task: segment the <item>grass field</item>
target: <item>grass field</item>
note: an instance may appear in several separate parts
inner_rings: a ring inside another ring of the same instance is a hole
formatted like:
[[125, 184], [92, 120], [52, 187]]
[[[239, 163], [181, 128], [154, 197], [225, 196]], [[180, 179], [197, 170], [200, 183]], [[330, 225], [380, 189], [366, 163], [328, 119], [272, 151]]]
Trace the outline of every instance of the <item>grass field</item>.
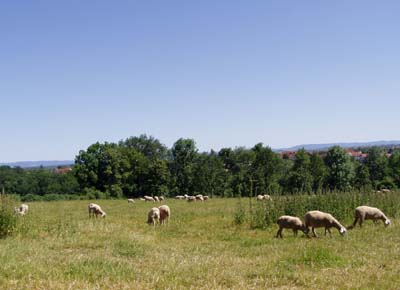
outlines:
[[167, 200], [163, 203], [170, 206], [172, 214], [169, 226], [150, 227], [146, 223], [147, 212], [154, 205], [140, 201], [130, 205], [124, 200], [104, 200], [98, 202], [107, 213], [107, 219], [88, 219], [87, 201], [42, 202], [30, 203], [30, 211], [27, 216], [19, 218], [18, 230], [13, 236], [0, 240], [0, 289], [400, 289], [400, 228], [396, 219], [392, 219], [392, 226], [385, 228], [382, 224], [374, 225], [369, 220], [362, 229], [357, 228], [348, 232], [347, 236], [341, 237], [336, 230], [332, 231], [332, 237], [324, 237], [322, 228], [316, 231], [320, 233], [320, 238], [307, 239], [300, 234], [295, 239], [289, 231], [283, 231], [284, 239], [274, 239], [277, 228], [275, 225], [263, 230], [253, 230], [245, 223], [238, 227], [234, 223], [234, 212], [237, 207], [237, 199], [214, 199], [204, 203], [188, 203], [184, 201]]

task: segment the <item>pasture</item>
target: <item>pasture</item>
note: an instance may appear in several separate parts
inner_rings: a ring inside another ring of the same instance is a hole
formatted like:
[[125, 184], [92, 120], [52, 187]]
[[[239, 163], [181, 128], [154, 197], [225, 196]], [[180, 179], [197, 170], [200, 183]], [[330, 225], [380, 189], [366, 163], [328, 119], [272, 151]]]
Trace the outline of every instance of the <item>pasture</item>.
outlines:
[[[237, 226], [234, 213], [238, 208], [238, 199], [215, 199], [202, 203], [168, 199], [161, 204], [169, 204], [172, 213], [169, 226], [152, 227], [146, 224], [148, 210], [155, 205], [140, 200], [130, 204], [125, 200], [96, 200], [107, 214], [105, 219], [88, 219], [87, 201], [29, 202], [30, 209], [27, 216], [19, 217], [17, 233], [0, 241], [0, 289], [398, 289], [400, 285], [400, 229], [399, 220], [391, 217], [393, 224], [385, 229], [382, 224], [376, 225], [369, 221], [361, 229], [357, 227], [342, 238], [334, 228], [331, 237], [323, 235], [323, 229], [317, 229], [320, 238], [307, 239], [300, 233], [295, 239], [291, 231], [284, 230], [282, 239], [275, 239], [277, 225], [273, 224], [264, 229], [260, 228], [252, 229], [247, 220]], [[242, 207], [248, 207], [247, 199], [242, 199]], [[342, 221], [346, 226], [350, 223], [350, 219]]]

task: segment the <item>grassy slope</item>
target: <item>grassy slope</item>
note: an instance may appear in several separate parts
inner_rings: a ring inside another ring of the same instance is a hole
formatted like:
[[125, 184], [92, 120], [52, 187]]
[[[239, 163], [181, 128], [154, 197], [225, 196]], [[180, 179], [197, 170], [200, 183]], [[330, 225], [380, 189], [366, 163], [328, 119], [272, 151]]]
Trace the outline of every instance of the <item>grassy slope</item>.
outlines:
[[107, 214], [107, 219], [88, 220], [87, 201], [49, 202], [31, 203], [29, 216], [21, 218], [18, 234], [0, 241], [0, 289], [229, 289], [264, 289], [268, 288], [287, 289], [399, 289], [400, 232], [395, 219], [392, 227], [375, 226], [369, 221], [364, 228], [350, 231], [346, 238], [340, 237], [337, 231], [332, 231], [332, 238], [322, 236], [318, 239], [293, 238], [291, 232], [284, 232], [284, 240], [275, 239], [276, 226], [265, 230], [251, 230], [245, 225], [238, 227], [233, 225], [233, 212], [236, 206], [236, 200], [215, 199], [203, 204], [171, 200], [166, 201], [172, 212], [170, 226], [153, 228], [145, 224], [147, 211], [154, 205], [139, 201], [131, 205], [124, 201], [98, 201]]

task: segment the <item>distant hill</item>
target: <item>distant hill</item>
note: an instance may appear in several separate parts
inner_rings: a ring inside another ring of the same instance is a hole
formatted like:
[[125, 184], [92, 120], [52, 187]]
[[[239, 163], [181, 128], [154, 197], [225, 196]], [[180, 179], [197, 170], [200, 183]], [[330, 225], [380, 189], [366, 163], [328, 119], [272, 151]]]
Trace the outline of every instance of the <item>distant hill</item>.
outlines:
[[318, 151], [327, 149], [334, 146], [339, 146], [345, 148], [367, 147], [380, 146], [398, 146], [400, 145], [400, 141], [394, 140], [390, 141], [383, 141], [363, 142], [341, 143], [337, 143], [315, 144], [306, 144], [293, 146], [293, 147], [278, 149], [275, 151], [295, 151], [300, 149], [303, 148], [308, 151]]
[[23, 161], [7, 163], [0, 163], [0, 166], [20, 167], [23, 168], [33, 168], [42, 166], [45, 167], [53, 167], [64, 166], [73, 165], [75, 161], [69, 160], [63, 160], [59, 161], [57, 160], [55, 161]]

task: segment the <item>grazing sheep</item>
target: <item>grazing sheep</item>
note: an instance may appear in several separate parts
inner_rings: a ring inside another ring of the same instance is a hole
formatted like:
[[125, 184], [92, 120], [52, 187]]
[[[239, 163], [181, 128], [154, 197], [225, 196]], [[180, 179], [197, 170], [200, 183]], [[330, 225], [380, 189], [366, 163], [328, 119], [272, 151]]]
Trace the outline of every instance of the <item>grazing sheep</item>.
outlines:
[[187, 201], [189, 197], [189, 195], [185, 194], [184, 197]]
[[175, 199], [181, 199], [179, 200], [185, 199], [185, 196], [181, 195], [177, 195], [176, 197], [175, 195]]
[[204, 201], [205, 201], [209, 200], [209, 196], [203, 196]]
[[128, 203], [134, 203], [134, 199], [128, 199], [128, 201], [127, 199]]
[[159, 202], [160, 200], [158, 196], [155, 196], [153, 197], [156, 202]]
[[88, 206], [89, 216], [89, 218], [96, 216], [96, 218], [97, 218], [99, 214], [104, 218], [106, 217], [106, 213], [103, 211], [99, 205], [92, 203], [91, 202]]
[[302, 230], [306, 235], [308, 233], [308, 229], [304, 223], [299, 219], [301, 218], [290, 216], [285, 215], [278, 218], [277, 223], [279, 226], [279, 228], [276, 235], [276, 238], [280, 237], [283, 238], [282, 233], [282, 231], [284, 228], [293, 230], [294, 236], [298, 236], [297, 235], [298, 230]]
[[271, 195], [264, 194], [266, 195], [257, 195], [257, 201], [269, 200], [270, 201], [272, 200], [270, 196]]
[[196, 197], [194, 196], [188, 196], [187, 199], [188, 202], [192, 202], [196, 201]]
[[159, 222], [160, 218], [160, 212], [159, 208], [155, 207], [153, 207], [148, 213], [148, 219], [147, 223], [150, 225], [152, 224], [154, 226]]
[[387, 226], [391, 224], [391, 222], [386, 216], [380, 209], [374, 207], [364, 206], [360, 206], [355, 209], [355, 219], [353, 223], [353, 227], [355, 227], [358, 220], [359, 226], [362, 227], [362, 222], [363, 224], [364, 220], [370, 219], [377, 223], [378, 219], [383, 221], [385, 226]]
[[29, 206], [26, 204], [22, 204], [18, 207], [15, 207], [14, 209], [15, 213], [16, 213], [22, 216], [27, 214], [29, 209]]
[[203, 195], [200, 194], [195, 196], [196, 200], [204, 201]]
[[317, 237], [315, 230], [315, 228], [322, 227], [326, 228], [325, 229], [325, 236], [326, 234], [327, 230], [331, 236], [330, 228], [333, 227], [337, 228], [341, 235], [343, 235], [347, 232], [346, 228], [339, 223], [331, 214], [322, 212], [320, 211], [310, 211], [308, 212], [307, 212], [304, 219], [305, 219], [305, 223], [307, 228], [307, 232], [310, 225], [312, 228], [312, 232], [314, 237]]
[[382, 193], [389, 193], [392, 191], [388, 189], [382, 189], [382, 191], [381, 189]]
[[155, 202], [155, 199], [153, 197], [149, 196], [144, 196], [144, 199], [147, 203], [147, 201], [151, 202]]
[[167, 205], [163, 205], [159, 207], [160, 215], [160, 224], [164, 224], [165, 221], [167, 225], [168, 224], [170, 216], [170, 209]]
[[159, 198], [160, 201], [163, 201], [164, 199], [163, 195], [162, 197], [161, 195]]
[[143, 198], [140, 198], [141, 201], [147, 201]]

